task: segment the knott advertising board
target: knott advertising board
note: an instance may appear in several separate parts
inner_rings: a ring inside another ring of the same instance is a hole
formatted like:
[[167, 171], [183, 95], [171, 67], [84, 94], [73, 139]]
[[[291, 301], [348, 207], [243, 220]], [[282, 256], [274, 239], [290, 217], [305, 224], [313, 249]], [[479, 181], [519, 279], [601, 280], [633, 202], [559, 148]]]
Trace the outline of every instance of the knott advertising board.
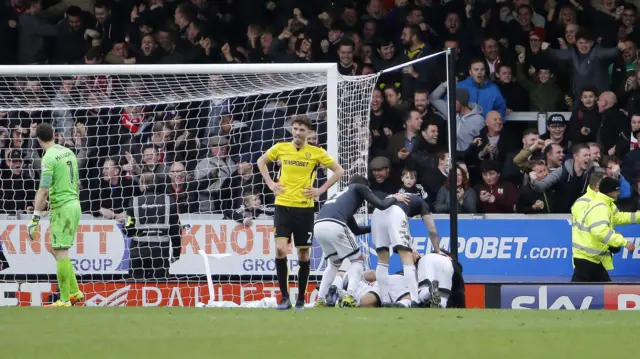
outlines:
[[[126, 274], [128, 270], [128, 253], [129, 241], [124, 237], [120, 228], [115, 221], [91, 220], [82, 221], [78, 228], [74, 246], [70, 250], [70, 256], [75, 269], [78, 275], [91, 274]], [[48, 231], [49, 221], [40, 221], [40, 232], [33, 241], [29, 239], [27, 229], [28, 221], [10, 221], [2, 220], [0, 224], [0, 243], [1, 249], [9, 264], [9, 268], [1, 271], [0, 275], [9, 274], [56, 274], [56, 262], [51, 253], [50, 231]]]
[[[212, 274], [229, 275], [275, 275], [275, 243], [273, 239], [273, 221], [255, 221], [253, 226], [246, 226], [230, 220], [183, 220], [181, 257], [177, 262], [171, 263], [170, 274], [200, 275], [205, 273], [204, 260], [198, 253], [200, 249], [209, 254], [218, 254], [227, 253], [232, 255], [218, 260], [210, 259]], [[129, 267], [129, 247], [132, 239], [127, 238], [117, 222], [106, 220], [83, 220], [79, 226], [75, 244], [69, 252], [77, 274], [127, 274]], [[56, 262], [51, 254], [50, 235], [48, 231], [48, 221], [41, 221], [41, 234], [34, 241], [30, 240], [27, 233], [28, 221], [0, 221], [0, 246], [10, 267], [2, 271], [0, 275], [9, 274], [56, 274]], [[322, 251], [314, 241], [311, 253], [311, 275], [321, 275], [323, 270]], [[292, 272], [297, 271], [298, 263], [294, 248], [289, 249], [289, 267]]]
[[[197, 254], [200, 249], [210, 254], [219, 253], [228, 253], [232, 256], [209, 260], [212, 273], [217, 274], [245, 275], [260, 274], [275, 275], [275, 249], [273, 221], [254, 221], [253, 226], [245, 226], [234, 221], [226, 220], [213, 221], [199, 220], [189, 220], [187, 228], [183, 231], [182, 240], [182, 253], [180, 259], [171, 266], [171, 274], [200, 274], [205, 273], [204, 261], [201, 256]], [[311, 251], [311, 275], [321, 275], [324, 268], [323, 263], [322, 251], [314, 239]], [[298, 266], [297, 255], [294, 248], [289, 247], [289, 271], [296, 274]]]

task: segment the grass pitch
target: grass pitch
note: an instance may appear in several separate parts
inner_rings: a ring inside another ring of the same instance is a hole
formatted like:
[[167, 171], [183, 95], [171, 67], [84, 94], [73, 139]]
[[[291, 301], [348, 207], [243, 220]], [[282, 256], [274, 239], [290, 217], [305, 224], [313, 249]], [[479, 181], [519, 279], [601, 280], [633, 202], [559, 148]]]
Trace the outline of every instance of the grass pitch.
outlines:
[[637, 355], [633, 339], [640, 328], [640, 314], [635, 312], [595, 311], [435, 310], [417, 309], [350, 309], [328, 308], [281, 312], [269, 309], [147, 308], [0, 308], [0, 357], [8, 359], [107, 358], [127, 359], [200, 358], [258, 359], [397, 358], [502, 358], [524, 359], [529, 358], [629, 358]]

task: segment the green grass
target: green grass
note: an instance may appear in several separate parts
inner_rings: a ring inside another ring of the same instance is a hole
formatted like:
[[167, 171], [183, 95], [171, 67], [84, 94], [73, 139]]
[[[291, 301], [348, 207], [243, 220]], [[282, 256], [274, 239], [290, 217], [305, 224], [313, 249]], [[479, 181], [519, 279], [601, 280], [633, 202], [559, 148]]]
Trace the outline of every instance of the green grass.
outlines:
[[358, 359], [431, 358], [489, 358], [562, 358], [629, 358], [637, 356], [633, 339], [640, 328], [640, 316], [635, 312], [593, 311], [434, 310], [416, 309], [308, 309], [302, 312], [249, 309], [154, 308], [0, 308], [0, 357], [8, 359], [40, 358], [53, 359], [62, 358], [115, 359], [167, 358], [291, 359], [333, 358]]

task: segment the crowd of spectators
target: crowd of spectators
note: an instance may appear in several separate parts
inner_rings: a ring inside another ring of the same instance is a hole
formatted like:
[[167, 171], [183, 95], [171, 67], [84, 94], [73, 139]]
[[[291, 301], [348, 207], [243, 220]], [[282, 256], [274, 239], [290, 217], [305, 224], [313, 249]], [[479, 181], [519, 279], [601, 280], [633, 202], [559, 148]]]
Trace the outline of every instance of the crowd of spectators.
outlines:
[[[111, 1], [63, 0], [56, 3], [40, 0], [2, 0], [0, 7], [0, 64], [65, 64], [72, 66], [103, 64], [287, 63], [336, 62], [341, 75], [367, 75], [453, 47], [456, 57], [457, 169], [448, 168], [447, 87], [444, 56], [429, 59], [380, 76], [371, 98], [368, 137], [350, 142], [367, 141], [371, 187], [383, 193], [410, 192], [420, 194], [436, 213], [450, 212], [448, 175], [456, 175], [458, 208], [461, 213], [568, 213], [572, 202], [585, 191], [589, 173], [600, 170], [622, 182], [621, 206], [640, 210], [640, 105], [640, 73], [637, 50], [640, 32], [636, 26], [637, 5], [630, 1], [598, 0], [486, 0], [332, 0], [174, 0]], [[294, 116], [309, 116], [317, 128], [309, 142], [323, 146], [327, 135], [326, 100], [321, 89], [312, 94], [302, 92], [147, 106], [143, 105], [102, 108], [98, 106], [104, 98], [142, 98], [150, 78], [107, 76], [52, 77], [4, 77], [0, 83], [0, 103], [15, 110], [0, 113], [1, 210], [8, 213], [31, 212], [42, 152], [34, 138], [35, 126], [45, 120], [56, 127], [58, 143], [76, 150], [80, 165], [83, 212], [111, 219], [121, 219], [132, 196], [151, 190], [174, 197], [180, 213], [216, 213], [247, 223], [260, 214], [270, 214], [273, 196], [256, 173], [256, 157], [276, 142], [289, 139], [288, 124]], [[507, 120], [510, 112], [554, 112], [547, 119], [546, 134]], [[73, 103], [83, 103], [82, 109], [74, 109]], [[571, 112], [569, 117], [555, 112]]]

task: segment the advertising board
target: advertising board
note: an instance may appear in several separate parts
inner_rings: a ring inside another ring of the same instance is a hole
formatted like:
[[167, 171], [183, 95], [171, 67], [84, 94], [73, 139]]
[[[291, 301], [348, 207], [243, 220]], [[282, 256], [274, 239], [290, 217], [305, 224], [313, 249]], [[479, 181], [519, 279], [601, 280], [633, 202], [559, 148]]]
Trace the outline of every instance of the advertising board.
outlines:
[[592, 284], [572, 284], [570, 285], [501, 285], [500, 290], [500, 299], [501, 307], [507, 309], [531, 309], [554, 310], [591, 310], [596, 309], [619, 310], [640, 310], [640, 286], [636, 285]]
[[[459, 252], [466, 283], [567, 283], [572, 273], [571, 258], [571, 228], [567, 219], [459, 219]], [[210, 261], [212, 273], [223, 275], [275, 275], [275, 244], [273, 240], [273, 223], [269, 220], [256, 220], [252, 226], [245, 226], [231, 220], [209, 220], [184, 218], [183, 223], [181, 258], [171, 265], [170, 273], [180, 275], [200, 275], [204, 273], [204, 262], [198, 254], [199, 249], [211, 254], [228, 252], [231, 256]], [[116, 221], [100, 220], [83, 220], [79, 227], [75, 245], [71, 250], [71, 256], [77, 275], [126, 274], [129, 269], [129, 247], [131, 240], [125, 236]], [[11, 275], [56, 274], [55, 260], [51, 255], [47, 220], [42, 222], [42, 237], [30, 242], [27, 233], [27, 221], [0, 220], [0, 246], [10, 267], [0, 271], [0, 275]], [[633, 253], [625, 249], [614, 256], [615, 269], [609, 273], [613, 278], [622, 277], [632, 280], [640, 278], [640, 237], [634, 237], [640, 230], [640, 225], [630, 225], [617, 228], [629, 241], [635, 242], [637, 249]], [[424, 253], [432, 250], [424, 224], [419, 220], [409, 220], [415, 250]], [[314, 240], [311, 252], [311, 275], [321, 275], [324, 268], [322, 252]], [[444, 248], [450, 249], [449, 220], [437, 219], [436, 224]], [[298, 265], [294, 248], [289, 248], [289, 270], [296, 274]], [[391, 259], [390, 272], [397, 272], [403, 268], [395, 254]], [[369, 237], [370, 246], [369, 255], [371, 267], [375, 267], [377, 260], [376, 253]]]
[[[495, 282], [500, 283], [523, 282], [569, 282], [573, 270], [571, 262], [571, 227], [568, 219], [459, 219], [458, 231], [459, 259], [463, 267], [466, 282], [485, 283]], [[613, 277], [640, 277], [640, 249], [631, 252], [625, 248], [614, 256], [615, 269], [609, 273]], [[421, 220], [411, 219], [409, 222], [414, 248], [421, 253], [433, 251], [426, 228]], [[441, 248], [450, 249], [449, 222], [443, 218], [435, 221], [441, 240]], [[616, 227], [628, 241], [633, 242], [640, 248], [640, 237], [635, 237], [640, 231], [640, 224]], [[402, 269], [398, 256], [391, 257], [390, 268], [391, 273]], [[377, 261], [375, 250], [369, 252], [372, 268]], [[374, 248], [371, 242], [369, 247]]]

